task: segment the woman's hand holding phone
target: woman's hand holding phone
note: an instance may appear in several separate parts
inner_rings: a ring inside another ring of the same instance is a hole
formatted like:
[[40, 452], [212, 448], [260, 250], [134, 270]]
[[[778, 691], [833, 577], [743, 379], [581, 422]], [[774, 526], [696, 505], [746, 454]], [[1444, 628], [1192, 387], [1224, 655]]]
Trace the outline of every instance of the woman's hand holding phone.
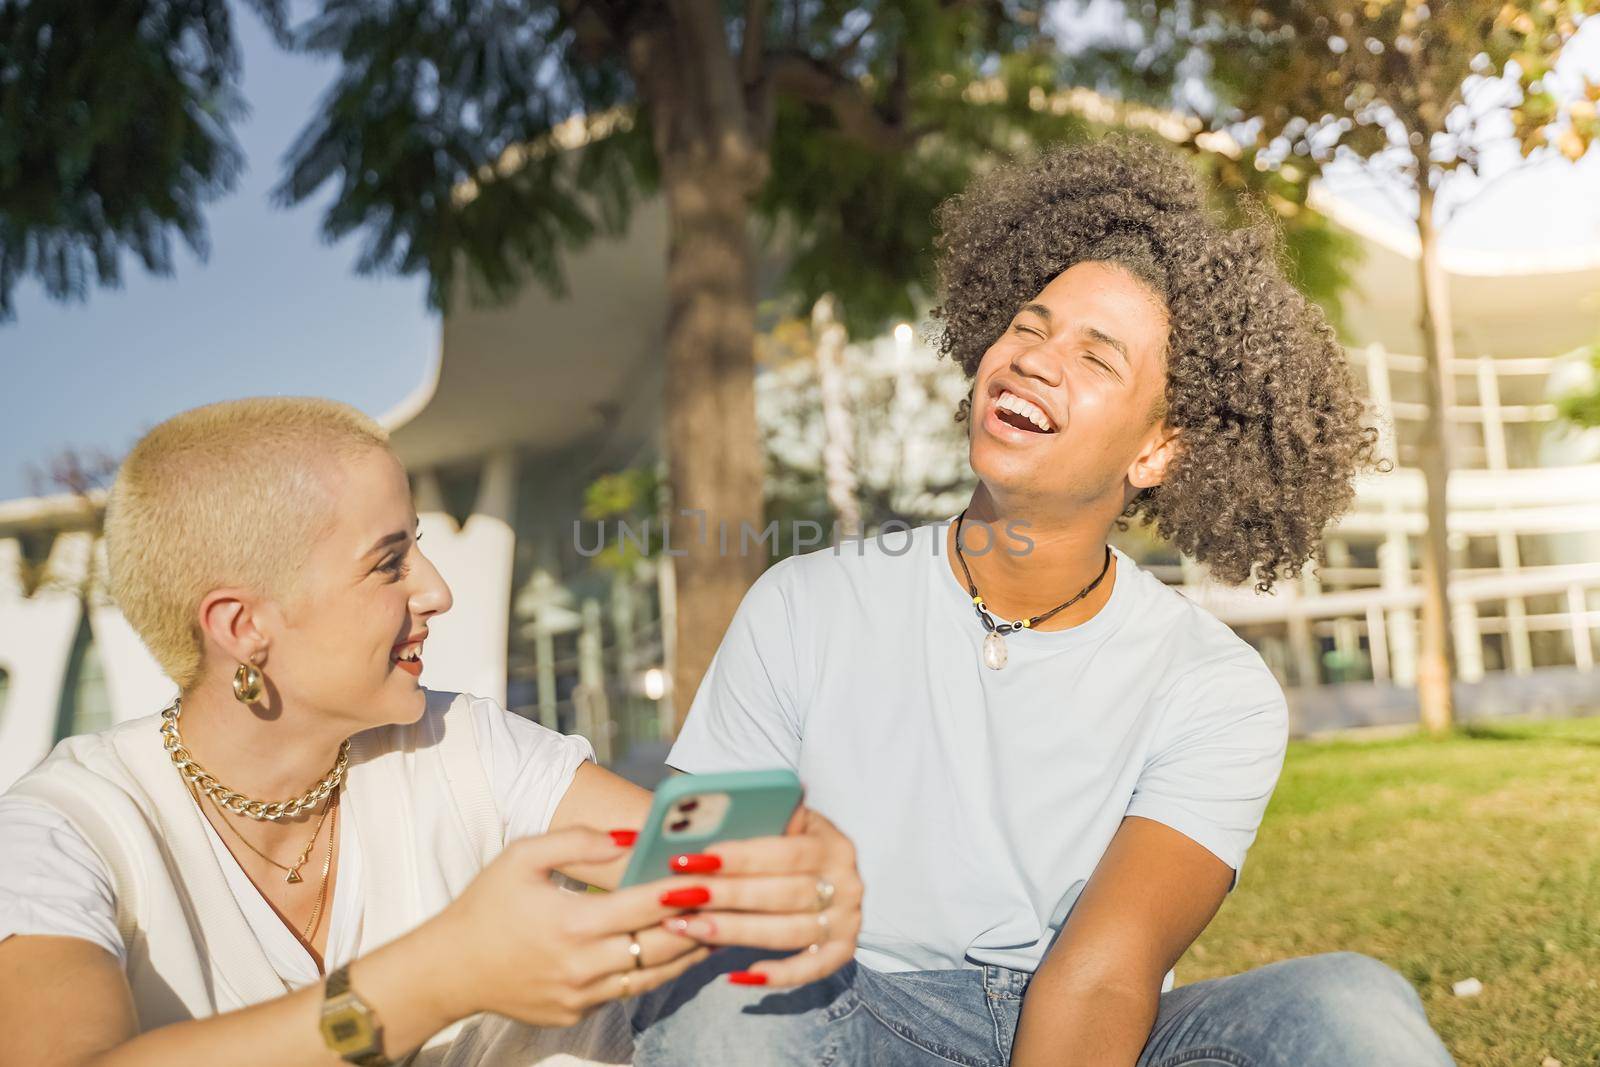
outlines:
[[674, 857], [671, 876], [601, 894], [572, 893], [550, 883], [549, 873], [581, 863], [602, 864], [623, 854], [631, 834], [567, 829], [514, 841], [441, 913], [422, 928], [431, 957], [447, 964], [440, 1005], [451, 1020], [489, 1010], [535, 1025], [570, 1026], [598, 1004], [651, 991], [707, 957], [710, 948], [729, 945], [788, 951], [792, 955], [760, 962], [732, 980], [778, 988], [802, 985], [829, 975], [851, 959], [859, 932], [862, 889], [852, 844], [826, 818], [801, 806], [793, 814], [784, 835], [717, 843], [701, 853]]
[[535, 1026], [572, 1026], [597, 1004], [649, 992], [705, 958], [709, 950], [693, 939], [664, 929], [660, 921], [683, 914], [702, 895], [683, 892], [687, 884], [670, 877], [605, 894], [572, 892], [551, 883], [550, 872], [578, 863], [604, 863], [623, 855], [624, 838], [586, 829], [566, 829], [512, 841], [445, 910], [420, 929], [439, 969], [441, 1006], [451, 1020], [488, 1010]]
[[860, 928], [863, 891], [853, 845], [828, 819], [803, 806], [795, 810], [784, 836], [719, 842], [701, 853], [676, 857], [671, 865], [689, 886], [689, 877], [710, 896], [697, 912], [662, 919], [661, 926], [669, 932], [712, 946], [736, 946], [789, 951], [790, 955], [760, 962], [729, 977], [737, 983], [785, 988], [806, 984], [833, 973], [853, 957]]

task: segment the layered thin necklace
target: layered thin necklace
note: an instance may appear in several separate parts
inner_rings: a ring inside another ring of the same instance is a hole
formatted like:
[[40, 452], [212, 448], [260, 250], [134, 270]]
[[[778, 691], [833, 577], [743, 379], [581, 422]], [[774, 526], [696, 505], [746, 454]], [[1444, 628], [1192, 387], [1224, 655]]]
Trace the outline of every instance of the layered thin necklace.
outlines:
[[[286, 873], [286, 883], [302, 883], [301, 869], [307, 861], [325, 823], [332, 818], [317, 898], [309, 921], [301, 932], [302, 940], [309, 942], [319, 923], [324, 909], [331, 871], [334, 845], [337, 836], [339, 791], [348, 767], [349, 740], [342, 743], [334, 765], [311, 789], [287, 801], [265, 802], [250, 798], [222, 785], [192, 757], [183, 743], [179, 728], [181, 701], [177, 698], [162, 712], [160, 728], [166, 750], [198, 804], [203, 796], [210, 801], [233, 836], [254, 854]], [[326, 804], [314, 827], [312, 834], [293, 865], [284, 865], [253, 845], [227, 817], [229, 812], [262, 821], [281, 821], [314, 809], [325, 800]]]
[[[338, 832], [339, 793], [331, 795], [313, 833], [292, 867], [280, 863], [251, 844], [227, 818], [222, 808], [213, 799], [212, 803], [233, 836], [250, 851], [275, 867], [288, 872], [286, 883], [299, 883], [303, 881], [299, 871], [307, 860], [324, 824], [331, 815], [332, 822], [327, 841], [317, 897], [310, 917], [300, 933], [301, 939], [309, 944], [323, 914], [332, 868], [333, 849]], [[190, 788], [198, 804], [202, 798], [191, 784]]]
[[1046, 612], [1015, 622], [997, 623], [987, 610], [984, 600], [973, 580], [961, 549], [961, 532], [966, 513], [965, 508], [957, 519], [955, 529], [955, 552], [968, 588], [977, 616], [987, 632], [982, 646], [981, 659], [985, 666], [994, 670], [1002, 670], [1006, 665], [1009, 658], [1004, 636], [1019, 630], [1031, 629], [1082, 600], [1099, 586], [1109, 572], [1113, 556], [1110, 546], [1106, 546], [1104, 564], [1098, 576], [1070, 599]]
[[[293, 865], [285, 865], [265, 853], [255, 846], [227, 819], [225, 810], [212, 799], [212, 805], [235, 838], [253, 853], [273, 866], [286, 872], [285, 883], [296, 884], [303, 881], [300, 870], [308, 860], [311, 851], [319, 837], [323, 826], [337, 806], [337, 794], [332, 794], [316, 823], [312, 834], [302, 849]], [[330, 833], [330, 845], [333, 837]]]

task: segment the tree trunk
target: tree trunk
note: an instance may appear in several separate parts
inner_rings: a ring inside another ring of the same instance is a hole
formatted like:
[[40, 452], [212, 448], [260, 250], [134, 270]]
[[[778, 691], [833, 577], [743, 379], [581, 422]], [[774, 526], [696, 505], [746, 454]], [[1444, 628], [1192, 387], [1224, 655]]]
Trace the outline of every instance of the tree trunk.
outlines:
[[671, 537], [673, 551], [686, 553], [675, 561], [678, 593], [676, 659], [672, 672], [675, 707], [681, 721], [744, 594], [766, 565], [765, 544], [747, 546], [743, 530], [760, 530], [763, 513], [764, 458], [756, 421], [754, 379], [754, 296], [751, 289], [752, 257], [747, 234], [748, 204], [738, 183], [711, 172], [692, 177], [676, 175], [666, 180], [671, 230], [668, 273], [669, 305], [666, 345], [666, 432], [672, 503]]
[[1448, 481], [1450, 470], [1450, 407], [1455, 399], [1451, 367], [1454, 361], [1453, 327], [1447, 284], [1439, 258], [1434, 196], [1425, 166], [1419, 177], [1418, 235], [1420, 240], [1421, 328], [1425, 361], [1424, 387], [1427, 412], [1420, 451], [1420, 465], [1425, 482], [1427, 526], [1423, 539], [1421, 635], [1417, 682], [1421, 721], [1429, 733], [1443, 733], [1454, 723], [1452, 680], [1454, 676], [1449, 595]]
[[669, 534], [677, 588], [675, 662], [670, 665], [673, 705], [680, 723], [745, 592], [765, 568], [770, 542], [748, 544], [743, 531], [762, 531], [764, 458], [756, 421], [754, 381], [755, 314], [754, 255], [748, 230], [751, 199], [765, 177], [766, 155], [754, 144], [737, 101], [729, 98], [728, 85], [737, 79], [716, 5], [686, 0], [629, 42], [629, 61], [649, 115], [668, 216], [665, 423], [671, 507]]
[[837, 314], [837, 303], [832, 294], [824, 294], [814, 305], [812, 315], [813, 338], [824, 428], [823, 469], [827, 497], [842, 539], [862, 534], [862, 521], [854, 463], [855, 443], [844, 358], [847, 333]]

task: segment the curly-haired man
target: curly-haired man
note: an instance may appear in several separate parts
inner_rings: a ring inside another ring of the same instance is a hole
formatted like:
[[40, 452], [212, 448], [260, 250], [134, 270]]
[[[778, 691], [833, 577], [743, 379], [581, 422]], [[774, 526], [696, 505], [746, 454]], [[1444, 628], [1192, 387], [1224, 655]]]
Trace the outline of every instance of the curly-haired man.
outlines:
[[1351, 503], [1353, 475], [1374, 460], [1374, 440], [1330, 326], [1282, 275], [1268, 228], [1225, 229], [1210, 217], [1187, 165], [1153, 146], [1131, 141], [1062, 149], [994, 173], [942, 210], [940, 346], [973, 380], [967, 419], [976, 493], [957, 520], [790, 559], [770, 569], [748, 594], [697, 696], [669, 763], [689, 773], [789, 765], [806, 781], [809, 802], [854, 838], [867, 891], [856, 963], [825, 982], [783, 995], [720, 983], [641, 1007], [656, 1018], [636, 1062], [1091, 1065], [1247, 1064], [1253, 1067], [1423, 1067], [1451, 1062], [1406, 980], [1376, 961], [1352, 953], [1308, 957], [1173, 990], [1170, 971], [1231, 890], [1282, 767], [1287, 719], [1284, 694], [1252, 647], [1106, 543], [1114, 526], [1139, 517], [1222, 579], [1268, 589], [1314, 554], [1322, 528]]

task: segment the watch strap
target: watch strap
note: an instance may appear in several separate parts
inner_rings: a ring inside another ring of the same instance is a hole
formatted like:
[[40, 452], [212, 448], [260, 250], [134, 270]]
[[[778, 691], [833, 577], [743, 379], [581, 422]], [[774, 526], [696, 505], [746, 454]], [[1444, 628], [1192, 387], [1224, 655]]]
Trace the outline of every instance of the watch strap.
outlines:
[[331, 972], [326, 976], [324, 990], [326, 1000], [342, 995], [350, 990], [349, 964], [345, 964]]
[[372, 1043], [363, 1049], [341, 1052], [341, 1058], [360, 1067], [392, 1067], [393, 1062], [383, 1054], [381, 1047], [381, 1030], [375, 1013], [351, 989], [348, 963], [329, 973], [324, 983], [324, 1012], [335, 1000], [343, 998], [351, 1006], [350, 1010], [359, 1011], [372, 1027]]

